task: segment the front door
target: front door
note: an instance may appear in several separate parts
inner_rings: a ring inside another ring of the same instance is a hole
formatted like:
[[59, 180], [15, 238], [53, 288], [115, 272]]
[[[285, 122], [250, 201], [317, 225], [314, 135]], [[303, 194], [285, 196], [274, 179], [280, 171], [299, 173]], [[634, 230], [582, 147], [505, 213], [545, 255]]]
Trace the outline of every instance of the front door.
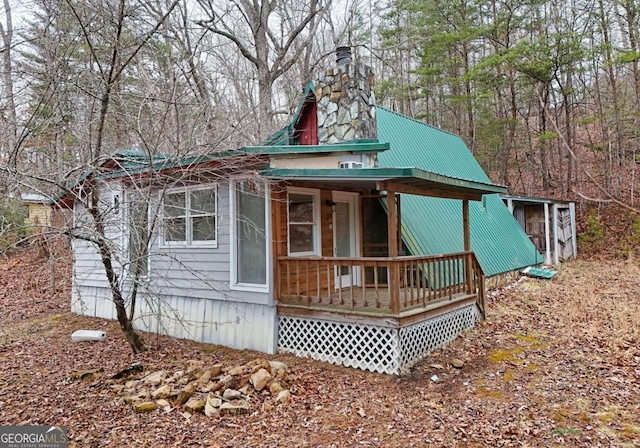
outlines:
[[[334, 204], [333, 209], [334, 249], [334, 256], [339, 257], [359, 257], [359, 237], [358, 233], [359, 229], [358, 214], [358, 196], [356, 193], [334, 192], [333, 197]], [[335, 288], [337, 289], [352, 286], [356, 286], [360, 284], [360, 269], [351, 262], [347, 262], [335, 266], [334, 270], [335, 278]]]

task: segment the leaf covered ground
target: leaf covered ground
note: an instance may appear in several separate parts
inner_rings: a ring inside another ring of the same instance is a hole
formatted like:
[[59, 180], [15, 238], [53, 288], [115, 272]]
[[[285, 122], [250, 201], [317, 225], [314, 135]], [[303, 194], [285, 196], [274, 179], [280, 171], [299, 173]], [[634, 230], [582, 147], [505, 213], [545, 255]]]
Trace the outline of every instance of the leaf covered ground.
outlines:
[[[36, 250], [24, 250], [0, 259], [0, 425], [67, 425], [71, 446], [86, 447], [117, 446], [142, 447], [202, 446], [319, 447], [370, 446], [374, 447], [575, 446], [636, 446], [640, 438], [640, 266], [625, 261], [577, 261], [562, 265], [554, 281], [526, 279], [490, 294], [487, 300], [489, 318], [444, 348], [433, 353], [408, 373], [399, 377], [370, 373], [285, 355], [268, 356], [149, 334], [144, 335], [152, 351], [132, 357], [114, 322], [69, 314], [69, 260], [63, 256], [57, 261], [53, 275], [47, 262], [38, 258]], [[260, 396], [254, 397], [252, 414], [209, 417], [197, 414], [187, 418], [178, 410], [137, 415], [114, 391], [112, 375], [135, 362], [142, 363], [147, 373], [158, 369], [176, 370], [192, 359], [229, 365], [247, 362], [260, 356], [288, 363], [292, 401], [270, 408]], [[108, 339], [99, 343], [71, 343], [70, 334], [77, 329], [105, 329]], [[83, 380], [69, 379], [72, 372], [103, 368], [102, 374]], [[461, 370], [449, 365], [453, 357], [465, 361]]]

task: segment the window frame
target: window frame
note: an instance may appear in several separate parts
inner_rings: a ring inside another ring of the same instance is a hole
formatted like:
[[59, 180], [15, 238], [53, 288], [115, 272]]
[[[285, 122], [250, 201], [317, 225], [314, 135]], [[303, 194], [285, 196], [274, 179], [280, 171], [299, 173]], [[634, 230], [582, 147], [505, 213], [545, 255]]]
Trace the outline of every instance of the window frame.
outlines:
[[[213, 183], [198, 185], [176, 188], [171, 188], [160, 193], [161, 198], [160, 203], [160, 235], [159, 248], [217, 248], [219, 241], [219, 226], [220, 220], [218, 204], [219, 197], [218, 184]], [[214, 240], [199, 240], [193, 241], [193, 216], [191, 216], [191, 191], [213, 190], [214, 194], [214, 210], [212, 214], [202, 215], [200, 214], [194, 217], [211, 216], [215, 217]], [[165, 223], [168, 218], [165, 214], [165, 200], [167, 195], [185, 193], [185, 219], [185, 239], [180, 241], [167, 241], [165, 230]]]
[[[287, 190], [287, 252], [288, 256], [293, 257], [321, 256], [322, 252], [321, 241], [321, 212], [320, 207], [321, 191], [316, 189], [297, 187], [289, 187]], [[290, 200], [289, 198], [291, 194], [307, 195], [313, 197], [313, 222], [291, 222], [289, 214], [289, 208]], [[297, 252], [291, 252], [291, 224], [306, 225], [312, 225], [312, 237], [315, 250], [311, 251]]]
[[263, 284], [238, 282], [238, 251], [236, 243], [236, 235], [237, 231], [236, 226], [237, 215], [236, 184], [248, 180], [255, 180], [248, 176], [239, 176], [230, 178], [229, 185], [229, 212], [230, 220], [229, 224], [230, 238], [230, 290], [267, 293], [271, 290], [272, 280], [272, 271], [271, 216], [271, 190], [268, 180], [264, 179], [258, 179], [264, 183], [265, 191], [265, 243], [266, 249], [265, 253], [266, 273], [265, 283]]

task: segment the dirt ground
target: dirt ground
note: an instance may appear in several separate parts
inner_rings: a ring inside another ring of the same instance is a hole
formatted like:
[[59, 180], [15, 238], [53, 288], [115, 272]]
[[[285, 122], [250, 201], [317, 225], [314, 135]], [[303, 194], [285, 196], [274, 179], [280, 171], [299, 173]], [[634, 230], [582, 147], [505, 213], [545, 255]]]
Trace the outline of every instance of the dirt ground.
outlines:
[[[268, 356], [149, 334], [143, 336], [153, 350], [133, 357], [114, 322], [69, 314], [69, 262], [64, 257], [57, 261], [53, 277], [46, 261], [38, 259], [36, 250], [27, 250], [0, 259], [0, 425], [67, 425], [71, 447], [157, 447], [188, 446], [231, 447], [343, 447], [347, 446], [400, 447], [491, 447], [640, 446], [640, 265], [621, 261], [594, 262], [578, 261], [564, 264], [553, 281], [522, 279], [514, 285], [492, 292], [487, 300], [489, 318], [444, 348], [433, 353], [408, 373], [399, 377], [371, 373], [283, 355]], [[289, 365], [288, 386], [292, 394], [290, 402], [271, 407], [264, 396], [253, 397], [251, 414], [208, 417], [197, 413], [188, 418], [178, 409], [138, 415], [113, 389], [120, 381], [109, 377], [134, 362], [141, 362], [146, 372], [162, 369], [179, 369], [190, 359], [233, 365], [260, 357], [282, 361]], [[71, 343], [70, 334], [77, 329], [105, 329], [109, 337], [103, 343]], [[104, 369], [102, 374], [84, 381], [69, 379], [72, 372], [96, 368]], [[455, 357], [465, 362], [460, 370], [449, 363]]]

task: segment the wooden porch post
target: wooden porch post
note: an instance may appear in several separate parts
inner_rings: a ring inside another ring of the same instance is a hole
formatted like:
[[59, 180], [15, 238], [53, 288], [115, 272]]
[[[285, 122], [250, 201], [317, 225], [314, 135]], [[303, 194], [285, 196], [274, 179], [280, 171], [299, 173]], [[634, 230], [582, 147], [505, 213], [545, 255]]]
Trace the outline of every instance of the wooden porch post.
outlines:
[[464, 199], [463, 202], [463, 221], [464, 243], [464, 251], [470, 251], [471, 249], [470, 229], [469, 220], [469, 200]]
[[[464, 199], [462, 203], [463, 231], [463, 243], [464, 251], [467, 252], [471, 251], [470, 223], [469, 220], [469, 200]], [[474, 286], [474, 279], [472, 273], [472, 266], [473, 266], [471, 253], [465, 256], [465, 264], [466, 286], [468, 294], [473, 294], [476, 292]]]
[[[388, 227], [388, 247], [389, 257], [393, 259], [398, 256], [398, 233], [395, 191], [387, 189], [387, 205]], [[388, 265], [390, 304], [392, 314], [398, 314], [400, 309], [399, 296], [400, 286], [399, 271], [399, 267], [395, 261], [390, 261]]]

